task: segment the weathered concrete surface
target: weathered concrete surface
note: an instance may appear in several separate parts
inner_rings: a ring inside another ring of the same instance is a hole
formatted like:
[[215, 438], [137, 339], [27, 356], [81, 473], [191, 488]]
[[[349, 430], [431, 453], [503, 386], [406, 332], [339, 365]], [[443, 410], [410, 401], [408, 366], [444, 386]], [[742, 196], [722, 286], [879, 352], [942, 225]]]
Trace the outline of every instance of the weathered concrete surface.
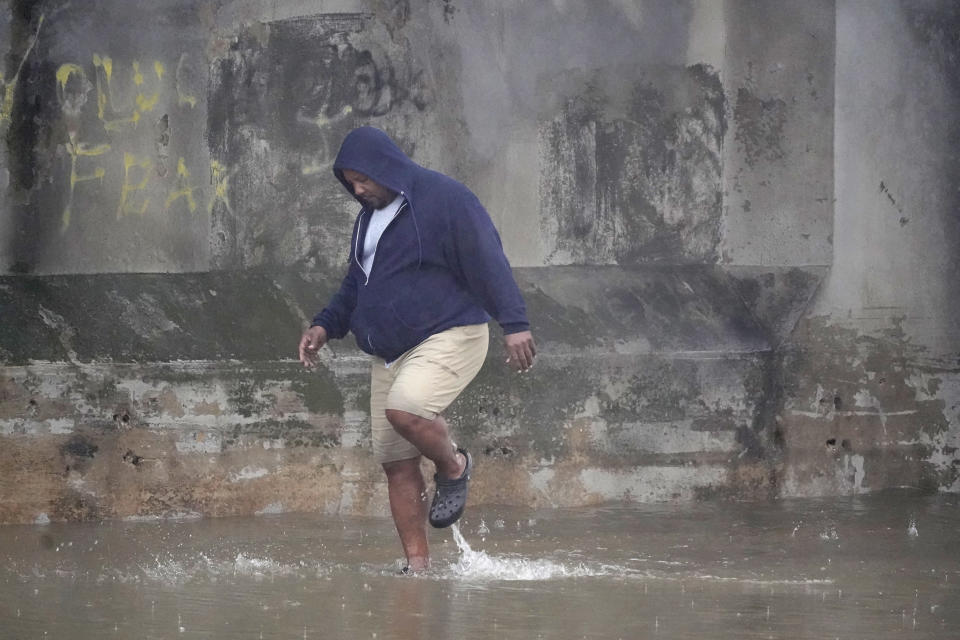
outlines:
[[[227, 267], [328, 271], [342, 262], [353, 204], [328, 176], [333, 154], [345, 131], [370, 121], [388, 130], [418, 161], [467, 180], [492, 212], [514, 266], [573, 264], [715, 263], [804, 266], [828, 264], [829, 201], [814, 199], [831, 189], [832, 4], [806, 11], [789, 2], [720, 4], [707, 0], [574, 3], [467, 3], [388, 0], [186, 2], [165, 0], [148, 8], [117, 0], [81, 5], [52, 1], [11, 4], [11, 49], [7, 66], [24, 62], [7, 139], [16, 169], [5, 199], [8, 240], [0, 250], [0, 270], [12, 273], [175, 272]], [[757, 70], [760, 58], [778, 60], [776, 69]], [[802, 17], [804, 38], [792, 37]], [[784, 106], [767, 115], [765, 103]], [[112, 15], [103, 25], [93, 15]]]
[[[0, 279], [4, 317], [36, 327], [36, 332], [0, 331], [0, 346], [6, 362], [0, 377], [0, 470], [0, 520], [10, 522], [90, 518], [232, 514], [311, 509], [348, 513], [385, 513], [383, 476], [370, 461], [368, 359], [347, 343], [335, 343], [316, 371], [306, 372], [291, 356], [304, 320], [300, 311], [331, 293], [304, 280], [216, 274], [163, 276], [147, 275], [11, 277]], [[477, 501], [564, 506], [614, 499], [659, 500], [719, 495], [770, 496], [776, 480], [766, 454], [775, 438], [756, 417], [764, 401], [769, 346], [724, 272], [716, 267], [688, 266], [679, 269], [559, 268], [518, 270], [544, 353], [534, 373], [522, 376], [507, 371], [497, 343], [481, 376], [448, 412], [459, 442], [478, 453]]]
[[791, 339], [784, 365], [786, 403], [783, 418], [786, 459], [784, 494], [803, 495], [867, 491], [898, 485], [960, 491], [960, 394], [960, 325], [957, 321], [960, 290], [960, 196], [954, 179], [960, 172], [956, 143], [960, 138], [960, 82], [955, 63], [960, 47], [960, 10], [953, 2], [901, 2], [889, 5], [866, 2], [840, 2], [837, 7], [835, 252], [833, 267], [807, 315]]
[[5, 138], [11, 171], [5, 199], [6, 230], [0, 252], [4, 272], [39, 273], [190, 271], [208, 268], [209, 215], [218, 193], [212, 177], [218, 172], [202, 139], [206, 110], [207, 63], [206, 32], [212, 16], [206, 4], [171, 0], [152, 4], [99, 1], [81, 3], [12, 1], [11, 39], [7, 70], [14, 88]]
[[835, 63], [834, 0], [816, 0], [804, 3], [756, 0], [724, 2], [727, 33], [726, 42], [725, 86], [732, 116], [724, 146], [725, 230], [722, 246], [723, 262], [738, 265], [799, 266], [831, 264], [833, 256], [832, 236], [834, 67]]
[[934, 358], [922, 347], [913, 343], [898, 325], [885, 331], [865, 333], [822, 316], [803, 320], [785, 350], [783, 367], [785, 402], [782, 417], [785, 459], [782, 494], [793, 496], [828, 495], [858, 493], [897, 486], [918, 488], [925, 491], [956, 490], [960, 487], [960, 459], [957, 455], [960, 420], [960, 375], [956, 358]]
[[431, 103], [423, 78], [424, 72], [405, 41], [392, 42], [383, 23], [367, 12], [319, 15], [309, 20], [293, 19], [245, 28], [236, 37], [228, 53], [214, 64], [208, 136], [215, 160], [229, 176], [229, 193], [213, 209], [213, 266], [225, 268], [252, 267], [294, 267], [307, 270], [336, 271], [345, 262], [356, 204], [337, 181], [330, 179], [333, 160], [344, 135], [360, 123], [375, 118], [386, 128], [397, 122], [419, 122], [413, 129], [399, 129], [398, 142], [418, 158], [417, 141], [425, 138], [433, 117], [427, 108]]
[[[351, 482], [372, 482], [373, 466], [351, 446], [340, 447], [350, 430], [344, 427], [344, 415], [365, 415], [343, 398], [328, 369], [309, 378], [299, 371], [299, 363], [240, 364], [187, 361], [165, 365], [40, 364], [5, 368], [2, 380], [3, 412], [0, 425], [4, 445], [0, 460], [4, 473], [0, 502], [0, 518], [5, 522], [120, 517], [244, 514], [286, 510], [368, 511], [362, 503], [373, 497], [369, 491], [350, 491]], [[356, 388], [358, 380], [340, 381], [344, 389]]]
[[[317, 373], [304, 373], [296, 362], [254, 365], [187, 362], [168, 365], [33, 365], [5, 368], [0, 388], [2, 394], [0, 520], [7, 522], [185, 515], [222, 515], [299, 510], [386, 514], [384, 476], [370, 460], [367, 360], [342, 357]], [[762, 355], [742, 354], [704, 358], [652, 355], [603, 356], [585, 369], [583, 358], [545, 357], [534, 374], [519, 378], [493, 357], [476, 383], [448, 412], [459, 442], [478, 456], [474, 497], [479, 502], [571, 506], [617, 499], [651, 501], [711, 496], [766, 497], [775, 494], [776, 479], [764, 460], [765, 434], [756, 433], [751, 422], [762, 395]]]
[[775, 347], [791, 334], [798, 322], [807, 312], [824, 278], [829, 271], [828, 266], [785, 267], [763, 266], [725, 265], [723, 270], [733, 278], [735, 289], [753, 316], [765, 329], [770, 344]]
[[31, 361], [60, 361], [167, 362], [185, 359], [219, 359], [270, 360], [290, 356], [309, 317], [300, 306], [313, 309], [334, 292], [339, 283], [328, 280], [311, 280], [290, 274], [269, 275], [255, 272], [212, 272], [200, 274], [126, 274], [29, 277], [0, 277], [0, 311], [5, 319], [0, 329], [0, 355], [6, 364], [25, 364]]
[[[19, 83], [18, 64], [12, 62], [10, 52], [12, 39], [11, 30], [13, 18], [9, 0], [0, 0], [0, 61], [0, 137], [4, 142], [0, 147], [0, 213], [0, 237], [7, 238], [13, 231], [13, 218], [6, 213], [8, 209], [7, 196], [10, 180], [10, 169], [8, 157], [7, 133], [10, 127], [13, 96]], [[5, 273], [8, 260], [0, 260], [0, 267]], [[4, 249], [0, 249], [0, 255], [3, 255]]]
[[569, 74], [556, 82], [562, 95], [570, 94], [558, 115], [540, 125], [540, 230], [549, 243], [544, 248], [547, 264], [636, 264], [641, 262], [708, 263], [717, 261], [722, 222], [721, 149], [726, 126], [725, 100], [718, 72], [703, 64], [684, 68], [651, 68], [631, 86], [624, 87], [625, 70], [614, 68], [604, 74]]
[[310, 509], [344, 513], [385, 513], [384, 479], [369, 457], [368, 388], [362, 355], [347, 342], [335, 343], [317, 373], [303, 372], [292, 357], [299, 331], [338, 285], [355, 206], [329, 174], [341, 135], [361, 123], [383, 127], [419, 162], [463, 179], [487, 204], [526, 296], [542, 357], [532, 375], [510, 375], [495, 344], [481, 377], [449, 411], [460, 441], [477, 453], [476, 501], [570, 506], [610, 499], [655, 500], [849, 493], [901, 486], [960, 491], [960, 323], [960, 234], [956, 185], [960, 85], [956, 70], [960, 17], [952, 2], [673, 0], [515, 3], [406, 0], [78, 2], [0, 0], [3, 67], [0, 179], [0, 521], [233, 514]]

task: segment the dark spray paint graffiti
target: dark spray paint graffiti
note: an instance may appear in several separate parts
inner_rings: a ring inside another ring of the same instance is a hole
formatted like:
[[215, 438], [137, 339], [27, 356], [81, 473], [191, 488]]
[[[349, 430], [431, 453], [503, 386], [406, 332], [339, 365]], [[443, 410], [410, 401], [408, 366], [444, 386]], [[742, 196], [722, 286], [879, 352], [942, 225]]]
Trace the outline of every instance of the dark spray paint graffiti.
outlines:
[[363, 14], [340, 14], [270, 23], [240, 34], [233, 49], [214, 72], [214, 87], [210, 97], [209, 139], [212, 155], [230, 178], [231, 202], [239, 209], [235, 214], [223, 205], [213, 209], [214, 259], [222, 266], [305, 265], [309, 267], [339, 265], [340, 249], [348, 245], [342, 236], [350, 231], [348, 219], [329, 219], [346, 196], [329, 174], [340, 141], [351, 128], [398, 112], [419, 112], [427, 106], [420, 90], [423, 74], [412, 72], [406, 51], [388, 51], [371, 32], [373, 17]]

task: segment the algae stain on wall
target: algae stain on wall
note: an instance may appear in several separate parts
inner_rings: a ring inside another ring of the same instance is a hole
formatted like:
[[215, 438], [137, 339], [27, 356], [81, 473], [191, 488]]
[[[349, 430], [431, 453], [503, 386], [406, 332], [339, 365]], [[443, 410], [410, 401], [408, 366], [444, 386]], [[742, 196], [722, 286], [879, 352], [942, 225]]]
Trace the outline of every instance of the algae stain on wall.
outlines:
[[670, 68], [648, 72], [647, 77], [635, 81], [625, 97], [605, 88], [605, 81], [585, 81], [581, 87], [569, 87], [571, 94], [558, 114], [540, 125], [541, 198], [540, 225], [552, 244], [547, 259], [548, 264], [618, 264], [716, 262], [722, 216], [721, 147], [726, 126], [724, 93], [717, 72], [701, 64], [685, 68]]
[[745, 163], [753, 169], [758, 162], [777, 160], [784, 158], [783, 144], [784, 138], [784, 128], [787, 120], [786, 103], [780, 98], [775, 97], [763, 99], [757, 96], [747, 87], [740, 87], [737, 92], [736, 102], [733, 113], [736, 124], [735, 140], [742, 145]]

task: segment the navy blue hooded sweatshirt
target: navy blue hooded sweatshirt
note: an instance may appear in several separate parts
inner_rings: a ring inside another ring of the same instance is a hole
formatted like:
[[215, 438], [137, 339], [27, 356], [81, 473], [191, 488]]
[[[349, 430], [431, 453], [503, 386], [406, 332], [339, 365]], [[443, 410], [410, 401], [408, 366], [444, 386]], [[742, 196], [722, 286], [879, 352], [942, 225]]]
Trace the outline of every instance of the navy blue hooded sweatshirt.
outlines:
[[361, 127], [347, 134], [333, 166], [335, 175], [353, 196], [352, 187], [342, 174], [346, 168], [366, 175], [375, 182], [402, 195], [408, 201], [380, 236], [370, 274], [363, 270], [360, 260], [371, 211], [363, 207], [354, 224], [348, 270], [338, 291], [311, 324], [324, 327], [329, 338], [343, 338], [351, 330], [361, 350], [390, 362], [428, 337], [452, 327], [483, 323], [494, 317], [507, 334], [529, 330], [525, 306], [494, 225], [477, 198], [464, 184], [414, 163], [385, 133], [373, 127]]

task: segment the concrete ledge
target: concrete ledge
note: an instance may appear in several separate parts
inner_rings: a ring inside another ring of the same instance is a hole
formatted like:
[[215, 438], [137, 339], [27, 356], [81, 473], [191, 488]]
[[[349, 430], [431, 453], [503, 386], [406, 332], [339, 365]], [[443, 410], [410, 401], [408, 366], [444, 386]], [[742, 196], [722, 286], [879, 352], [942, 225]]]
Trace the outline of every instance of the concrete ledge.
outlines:
[[[294, 357], [301, 330], [339, 286], [340, 274], [310, 274], [219, 271], [193, 274], [109, 274], [54, 276], [2, 276], [0, 280], [0, 363], [25, 364], [35, 361], [58, 362], [163, 362], [181, 360], [281, 360]], [[532, 326], [545, 352], [558, 353], [750, 353], [770, 349], [767, 331], [744, 304], [735, 282], [719, 267], [700, 265], [653, 267], [556, 267], [515, 269], [515, 273], [526, 298]], [[358, 354], [350, 339], [334, 345], [336, 351]]]
[[185, 359], [205, 360], [226, 359], [264, 360], [295, 355], [296, 344], [306, 318], [299, 304], [315, 306], [333, 290], [332, 285], [289, 276], [254, 273], [214, 272], [198, 274], [112, 274], [0, 278], [0, 360], [8, 364], [22, 364], [32, 361], [60, 361], [161, 362]]

